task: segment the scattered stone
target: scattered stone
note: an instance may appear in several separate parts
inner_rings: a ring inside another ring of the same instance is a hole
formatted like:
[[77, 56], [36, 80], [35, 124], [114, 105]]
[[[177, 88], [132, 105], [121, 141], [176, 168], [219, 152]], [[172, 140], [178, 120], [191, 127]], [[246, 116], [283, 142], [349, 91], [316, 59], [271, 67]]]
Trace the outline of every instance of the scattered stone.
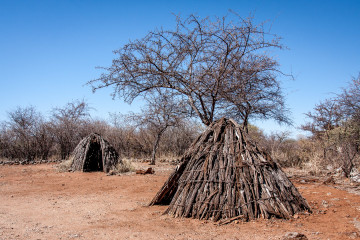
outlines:
[[152, 168], [148, 168], [146, 171], [142, 170], [138, 170], [137, 169], [136, 174], [144, 174], [142, 175], [149, 174], [154, 174], [155, 172]]
[[327, 212], [326, 208], [325, 210], [319, 210], [318, 213], [321, 214], [326, 214]]
[[69, 237], [70, 239], [75, 238], [79, 238], [82, 236], [79, 234], [70, 234]]
[[288, 232], [288, 234], [287, 232], [282, 240], [308, 240], [308, 239], [304, 234], [296, 232]]

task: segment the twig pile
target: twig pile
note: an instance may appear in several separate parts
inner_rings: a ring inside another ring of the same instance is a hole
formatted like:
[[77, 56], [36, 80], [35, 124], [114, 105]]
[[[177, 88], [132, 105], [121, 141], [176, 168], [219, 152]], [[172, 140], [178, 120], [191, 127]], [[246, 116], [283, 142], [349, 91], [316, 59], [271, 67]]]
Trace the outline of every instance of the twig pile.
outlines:
[[72, 163], [71, 170], [76, 171], [100, 171], [109, 172], [111, 168], [117, 165], [119, 156], [115, 149], [104, 139], [98, 134], [93, 133], [81, 140], [77, 146], [74, 150], [72, 154], [73, 161]]
[[247, 142], [240, 127], [235, 121], [223, 118], [208, 127], [206, 131], [194, 141], [182, 158], [182, 161], [149, 205], [171, 203], [165, 212], [176, 217], [191, 217], [201, 219], [211, 219], [215, 221], [234, 218], [245, 220], [249, 220], [262, 217], [267, 218], [274, 216], [280, 218], [288, 218], [298, 212], [311, 209], [308, 204], [277, 164], [271, 160], [270, 156], [260, 150], [254, 145]]

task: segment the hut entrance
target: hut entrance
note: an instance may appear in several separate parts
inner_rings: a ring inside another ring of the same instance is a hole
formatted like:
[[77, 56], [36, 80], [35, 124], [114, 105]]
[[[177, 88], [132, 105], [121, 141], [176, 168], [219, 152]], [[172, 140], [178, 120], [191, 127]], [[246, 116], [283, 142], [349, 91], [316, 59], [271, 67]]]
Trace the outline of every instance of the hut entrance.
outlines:
[[94, 139], [90, 144], [89, 147], [84, 164], [84, 171], [88, 172], [95, 171], [103, 171], [102, 152], [100, 143]]

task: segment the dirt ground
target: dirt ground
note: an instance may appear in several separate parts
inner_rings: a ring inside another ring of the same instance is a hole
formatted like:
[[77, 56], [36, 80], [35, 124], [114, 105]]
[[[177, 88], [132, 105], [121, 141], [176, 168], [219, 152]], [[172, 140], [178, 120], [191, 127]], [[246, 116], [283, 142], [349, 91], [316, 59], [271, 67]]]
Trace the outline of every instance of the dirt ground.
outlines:
[[[155, 175], [138, 175], [132, 174], [117, 176], [108, 176], [104, 173], [98, 172], [87, 173], [73, 172], [62, 173], [57, 171], [54, 164], [0, 166], [0, 239], [132, 239], [282, 239], [287, 232], [297, 232], [305, 234], [310, 239], [360, 239], [360, 196], [356, 194], [357, 186], [352, 186], [347, 183], [349, 189], [355, 190], [355, 194], [335, 188], [331, 185], [324, 185], [321, 180], [298, 177], [290, 178], [310, 204], [313, 210], [312, 215], [300, 214], [289, 220], [270, 219], [247, 222], [233, 222], [229, 224], [220, 226], [212, 221], [204, 221], [193, 219], [179, 219], [162, 214], [167, 206], [158, 206], [148, 207], [147, 205], [167, 178], [174, 166], [164, 164], [155, 166]], [[147, 168], [147, 164], [139, 164], [138, 168]]]

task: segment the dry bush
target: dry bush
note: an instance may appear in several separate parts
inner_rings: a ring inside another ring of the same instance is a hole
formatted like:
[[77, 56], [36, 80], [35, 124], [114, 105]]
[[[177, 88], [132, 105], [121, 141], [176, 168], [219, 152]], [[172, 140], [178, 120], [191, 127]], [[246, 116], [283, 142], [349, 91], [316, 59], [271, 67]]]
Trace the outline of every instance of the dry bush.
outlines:
[[312, 135], [311, 139], [314, 144], [315, 148], [313, 152], [318, 154], [312, 160], [314, 163], [322, 165], [323, 164], [330, 165], [334, 168], [341, 168], [347, 178], [349, 177], [352, 169], [359, 166], [360, 146], [360, 73], [357, 78], [353, 78], [347, 87], [342, 89], [341, 93], [330, 99], [327, 99], [316, 105], [313, 111], [306, 114], [310, 121], [302, 126], [303, 130], [309, 131]]
[[323, 157], [321, 151], [316, 150], [318, 149], [313, 149], [313, 151], [309, 151], [307, 155], [306, 153], [306, 159], [308, 159], [308, 161], [304, 161], [302, 167], [305, 170], [310, 174], [313, 175], [318, 175], [322, 173], [325, 168], [326, 162]]
[[272, 159], [276, 161], [283, 167], [301, 167], [306, 160], [302, 154], [302, 147], [298, 140], [291, 139], [288, 132], [277, 132], [266, 136], [260, 129], [255, 126], [249, 125], [248, 137], [249, 139], [271, 155]]
[[114, 175], [121, 174], [131, 172], [137, 171], [136, 170], [134, 166], [131, 161], [132, 160], [126, 159], [121, 160], [123, 161], [119, 161], [119, 163], [112, 169], [109, 172], [110, 175]]
[[251, 140], [257, 143], [260, 147], [271, 155], [272, 159], [279, 163], [282, 167], [291, 168], [300, 168], [309, 169], [306, 171], [310, 171], [312, 167], [320, 169], [325, 166], [325, 162], [322, 158], [322, 150], [321, 143], [307, 138], [293, 139], [288, 136], [290, 136], [288, 132], [277, 132], [266, 136], [256, 127], [252, 126], [249, 130], [249, 136]]
[[56, 166], [58, 171], [61, 172], [67, 172], [71, 171], [71, 167], [73, 162], [73, 160], [71, 157], [70, 159], [62, 161], [61, 163]]

